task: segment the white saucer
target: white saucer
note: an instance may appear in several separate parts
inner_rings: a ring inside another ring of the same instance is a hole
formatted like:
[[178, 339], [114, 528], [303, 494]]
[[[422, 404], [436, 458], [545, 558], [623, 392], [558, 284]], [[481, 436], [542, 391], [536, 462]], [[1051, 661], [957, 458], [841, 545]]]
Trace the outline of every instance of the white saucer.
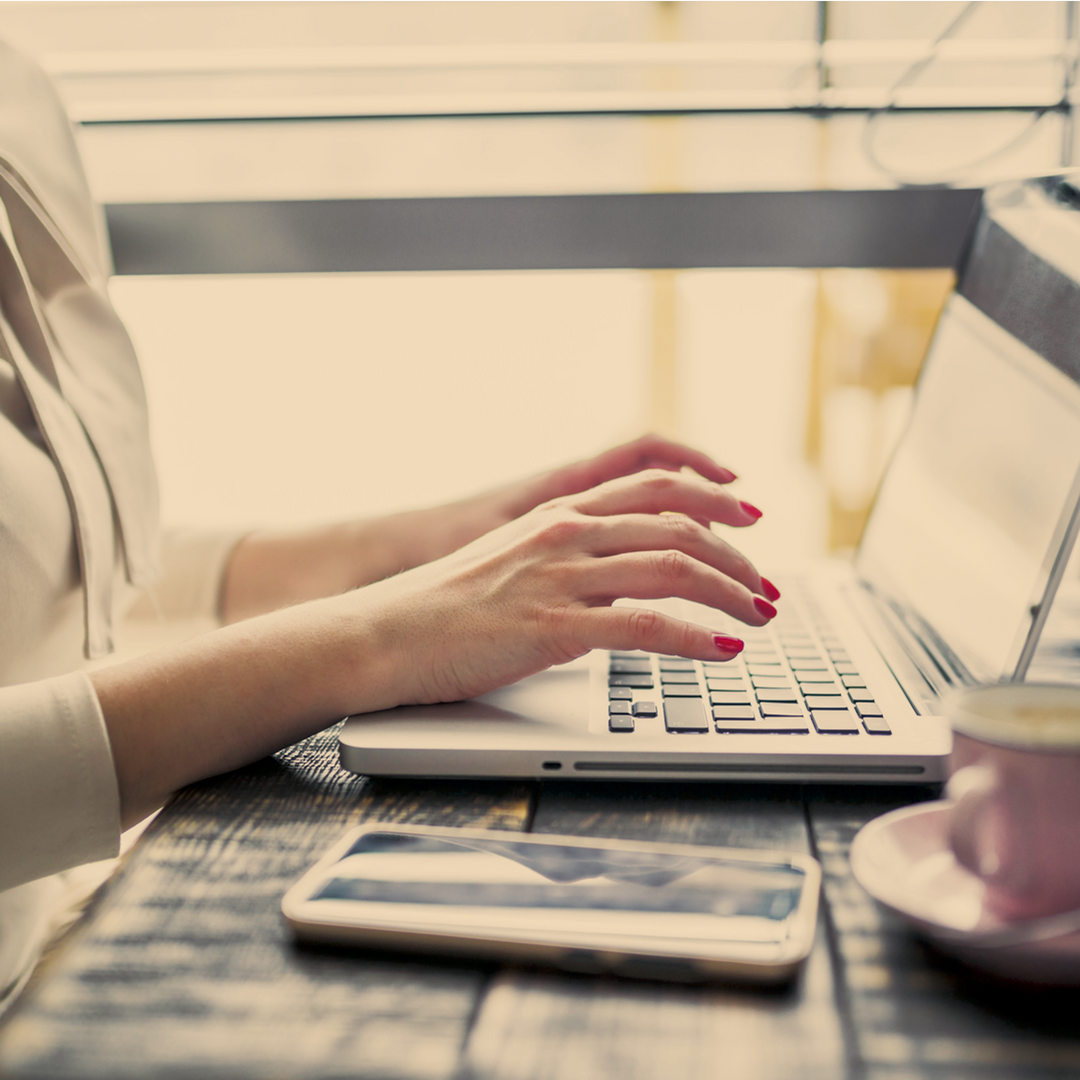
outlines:
[[948, 844], [947, 823], [953, 804], [947, 800], [898, 809], [874, 820], [861, 829], [851, 846], [850, 863], [855, 878], [872, 897], [944, 950], [971, 965], [1007, 977], [1051, 985], [1080, 985], [1080, 911], [1020, 922], [1007, 922], [985, 910], [983, 882], [957, 863]]

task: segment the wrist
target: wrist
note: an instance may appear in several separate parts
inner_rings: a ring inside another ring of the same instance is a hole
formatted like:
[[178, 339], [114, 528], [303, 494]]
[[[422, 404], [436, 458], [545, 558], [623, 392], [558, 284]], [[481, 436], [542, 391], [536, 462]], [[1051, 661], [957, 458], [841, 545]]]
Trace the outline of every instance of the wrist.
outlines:
[[93, 671], [90, 676], [104, 715], [119, 785], [125, 827], [155, 809], [172, 791], [191, 782], [247, 764], [326, 727], [350, 713], [393, 707], [408, 690], [408, 671], [397, 661], [402, 651], [385, 648], [386, 628], [352, 597], [342, 596], [293, 607], [217, 630], [153, 654]]
[[275, 651], [279, 656], [292, 658], [281, 676], [283, 697], [290, 702], [290, 713], [313, 723], [321, 718], [324, 726], [346, 715], [388, 709], [402, 702], [408, 692], [409, 674], [403, 662], [403, 651], [396, 646], [392, 618], [367, 598], [380, 587], [376, 584], [354, 593], [316, 601], [274, 616], [275, 625], [267, 628], [276, 636]]

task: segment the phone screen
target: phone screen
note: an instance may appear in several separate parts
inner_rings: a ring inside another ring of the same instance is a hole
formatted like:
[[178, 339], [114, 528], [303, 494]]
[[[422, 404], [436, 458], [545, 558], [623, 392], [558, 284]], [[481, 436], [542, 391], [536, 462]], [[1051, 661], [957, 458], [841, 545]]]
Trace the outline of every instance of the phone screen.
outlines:
[[670, 852], [625, 846], [611, 847], [488, 833], [451, 837], [368, 830], [357, 837], [326, 870], [314, 889], [307, 894], [307, 918], [414, 930], [607, 948], [634, 947], [660, 953], [769, 959], [786, 952], [808, 888], [807, 870], [789, 862], [696, 855], [685, 848]]

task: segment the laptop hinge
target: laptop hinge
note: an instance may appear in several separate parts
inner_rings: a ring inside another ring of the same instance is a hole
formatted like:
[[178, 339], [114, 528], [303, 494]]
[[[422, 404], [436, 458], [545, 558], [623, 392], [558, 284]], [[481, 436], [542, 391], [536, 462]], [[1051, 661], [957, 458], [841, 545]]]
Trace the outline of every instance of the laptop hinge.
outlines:
[[[863, 602], [853, 605], [865, 628], [875, 642], [916, 711], [921, 712], [950, 692], [961, 687], [974, 685], [978, 682], [953, 652], [925, 622], [879, 592], [869, 583], [860, 578], [855, 599]], [[920, 701], [913, 700], [913, 690], [919, 695]]]

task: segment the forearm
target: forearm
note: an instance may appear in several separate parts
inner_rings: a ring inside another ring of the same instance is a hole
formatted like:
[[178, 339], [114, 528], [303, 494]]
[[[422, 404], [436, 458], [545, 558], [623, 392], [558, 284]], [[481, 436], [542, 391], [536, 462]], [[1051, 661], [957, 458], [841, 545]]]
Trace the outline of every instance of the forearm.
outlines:
[[410, 548], [408, 513], [377, 519], [359, 521], [294, 532], [256, 532], [239, 542], [226, 567], [221, 593], [222, 622], [228, 624], [310, 600], [337, 595], [390, 576], [417, 564]]
[[107, 724], [121, 796], [121, 814], [126, 828], [162, 804], [171, 792], [198, 779], [236, 768], [323, 728], [348, 712], [382, 708], [393, 703], [395, 681], [388, 672], [388, 653], [379, 643], [379, 632], [362, 608], [334, 599], [275, 613], [199, 637], [167, 650], [90, 674]]
[[222, 620], [228, 624], [309, 600], [338, 595], [442, 557], [510, 518], [487, 506], [495, 501], [488, 494], [442, 506], [295, 532], [256, 532], [237, 544], [226, 567], [221, 593]]
[[698, 452], [649, 435], [601, 455], [440, 506], [300, 532], [255, 533], [243, 540], [233, 552], [222, 582], [220, 606], [224, 622], [229, 623], [311, 599], [336, 595], [441, 558], [549, 500], [584, 491], [606, 481], [652, 467], [674, 470], [687, 465], [715, 483], [726, 484], [735, 476]]

